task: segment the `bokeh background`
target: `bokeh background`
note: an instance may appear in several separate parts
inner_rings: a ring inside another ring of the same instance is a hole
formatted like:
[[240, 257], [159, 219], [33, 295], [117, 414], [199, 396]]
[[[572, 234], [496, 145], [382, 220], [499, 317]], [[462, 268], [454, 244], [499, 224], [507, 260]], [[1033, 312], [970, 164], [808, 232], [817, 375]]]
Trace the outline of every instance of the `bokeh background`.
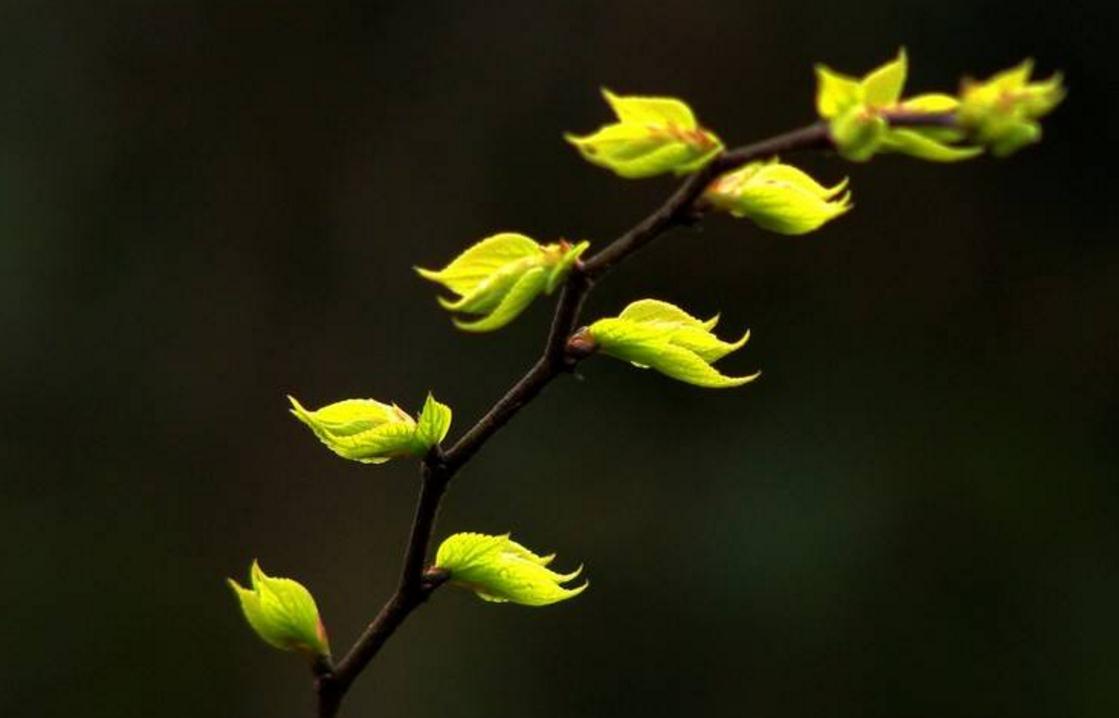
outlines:
[[314, 404], [367, 395], [417, 408], [429, 388], [453, 406], [460, 432], [531, 363], [547, 326], [545, 301], [497, 335], [456, 334], [411, 265], [437, 266], [494, 230], [607, 242], [654, 207], [673, 186], [671, 179], [625, 182], [582, 162], [560, 136], [608, 120], [597, 89], [681, 95], [732, 145], [810, 121], [815, 60], [858, 73], [909, 47], [912, 90], [952, 89], [962, 73], [986, 74], [1033, 54], [1042, 72], [1064, 69], [1072, 94], [1046, 125], [1046, 142], [1011, 159], [942, 167], [890, 156], [861, 167], [824, 155], [796, 159], [827, 182], [851, 175], [857, 209], [813, 236], [788, 239], [719, 217], [636, 255], [591, 297], [588, 314], [613, 313], [634, 297], [659, 296], [704, 314], [722, 311], [727, 331], [749, 326], [755, 339], [724, 366], [734, 373], [763, 369], [762, 380], [739, 391], [702, 391], [601, 358], [555, 385], [493, 440], [452, 486], [438, 530], [513, 531], [531, 546], [560, 552], [560, 566], [585, 562], [593, 587], [578, 600], [544, 610], [493, 606], [446, 589], [410, 620], [352, 692], [345, 715], [410, 716], [1114, 716], [1119, 710], [1119, 326], [1114, 161], [1117, 122], [1113, 27], [1096, 8], [1073, 3], [731, 1], [468, 3], [38, 1], [0, 4], [0, 525], [2, 532], [0, 715], [8, 716], [306, 716], [312, 708], [307, 672], [297, 659], [269, 650], [246, 629], [223, 578], [244, 575], [252, 558], [313, 588], [340, 653], [392, 590], [418, 480], [409, 463], [367, 467], [335, 459], [285, 412], [285, 392]]

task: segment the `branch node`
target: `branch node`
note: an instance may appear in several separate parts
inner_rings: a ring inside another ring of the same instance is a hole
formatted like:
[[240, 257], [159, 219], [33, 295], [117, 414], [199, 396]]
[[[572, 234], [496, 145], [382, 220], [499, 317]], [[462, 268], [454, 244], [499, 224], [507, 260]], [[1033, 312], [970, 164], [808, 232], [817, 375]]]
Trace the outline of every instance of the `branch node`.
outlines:
[[432, 566], [424, 571], [421, 585], [425, 598], [450, 579], [450, 572], [442, 568]]
[[566, 363], [568, 370], [572, 370], [579, 361], [592, 355], [598, 350], [598, 345], [586, 326], [580, 328], [566, 340], [564, 350]]

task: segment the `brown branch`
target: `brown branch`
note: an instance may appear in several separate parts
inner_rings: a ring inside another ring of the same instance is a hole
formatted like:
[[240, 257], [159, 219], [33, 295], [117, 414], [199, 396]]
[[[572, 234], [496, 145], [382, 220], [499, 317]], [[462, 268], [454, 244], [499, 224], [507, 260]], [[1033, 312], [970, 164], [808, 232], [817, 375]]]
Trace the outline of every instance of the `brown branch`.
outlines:
[[[498, 430], [560, 374], [571, 371], [582, 355], [567, 351], [567, 341], [576, 328], [584, 301], [596, 281], [632, 254], [673, 228], [694, 222], [697, 202], [706, 187], [721, 173], [748, 162], [787, 152], [832, 147], [826, 122], [817, 123], [723, 153], [687, 178], [657, 210], [583, 263], [577, 264], [563, 286], [543, 351], [531, 368], [445, 453], [436, 448], [424, 458], [421, 471], [421, 487], [398, 587], [346, 656], [334, 667], [319, 663], [315, 669], [319, 718], [334, 718], [349, 687], [413, 610], [422, 605], [436, 588], [448, 579], [439, 569], [423, 569], [441, 499], [450, 480]], [[908, 113], [897, 118], [899, 126], [950, 124], [952, 117], [940, 114], [919, 115]]]
[[942, 127], [951, 128], [956, 126], [957, 117], [955, 112], [948, 112], [932, 113], [909, 110], [897, 109], [882, 111], [882, 115], [892, 127]]
[[351, 650], [333, 669], [325, 670], [320, 666], [315, 670], [318, 701], [318, 715], [322, 718], [332, 718], [336, 715], [342, 699], [355, 678], [359, 675], [410, 613], [427, 600], [428, 596], [448, 578], [446, 573], [435, 569], [425, 572], [423, 567], [440, 502], [451, 476], [447, 471], [441, 451], [436, 446], [424, 459], [421, 466], [421, 486], [409, 539], [405, 551], [402, 571], [396, 591], [355, 643]]

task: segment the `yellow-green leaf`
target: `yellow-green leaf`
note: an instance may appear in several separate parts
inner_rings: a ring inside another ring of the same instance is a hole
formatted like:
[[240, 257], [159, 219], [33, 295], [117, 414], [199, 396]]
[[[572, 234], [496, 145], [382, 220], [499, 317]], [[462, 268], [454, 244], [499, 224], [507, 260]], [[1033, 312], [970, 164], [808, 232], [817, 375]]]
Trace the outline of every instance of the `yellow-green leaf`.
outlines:
[[618, 96], [603, 87], [602, 94], [621, 123], [640, 125], [673, 125], [686, 130], [693, 130], [698, 127], [693, 113], [685, 103], [675, 98], [634, 96]]
[[670, 172], [685, 174], [697, 170], [722, 151], [722, 144], [714, 134], [698, 125], [690, 108], [679, 99], [660, 97], [618, 96], [604, 89], [603, 94], [619, 120], [585, 136], [564, 135], [568, 142], [575, 146], [587, 161], [610, 170], [625, 178], [642, 178]]
[[449, 406], [439, 402], [429, 393], [417, 421], [415, 436], [418, 447], [425, 451], [438, 444], [444, 439], [449, 430], [452, 419], [452, 412]]
[[850, 210], [850, 193], [843, 193], [847, 185], [846, 179], [831, 187], [825, 187], [798, 168], [775, 161], [755, 162], [720, 177], [711, 184], [704, 195], [705, 200], [713, 207], [724, 210], [737, 217], [746, 217], [762, 228], [785, 234], [795, 235], [810, 232]]
[[908, 71], [908, 59], [903, 47], [895, 58], [858, 79], [838, 74], [822, 66], [817, 66], [817, 108], [821, 117], [829, 120], [829, 135], [841, 156], [853, 161], [867, 161], [879, 152], [895, 152], [933, 161], [950, 162], [971, 158], [981, 153], [981, 149], [959, 144], [966, 136], [958, 127], [890, 127], [889, 113], [895, 111], [931, 113], [945, 113], [955, 111], [959, 103], [955, 98], [942, 94], [925, 94], [907, 99], [901, 98]]
[[466, 250], [443, 269], [438, 271], [416, 268], [417, 272], [426, 279], [442, 284], [450, 290], [461, 295], [468, 295], [480, 284], [496, 272], [520, 260], [539, 257], [540, 247], [533, 239], [518, 233], [504, 232], [487, 237]]
[[940, 113], [953, 111], [959, 107], [959, 99], [953, 96], [941, 93], [928, 93], [904, 99], [898, 106], [902, 109], [915, 112]]
[[486, 238], [465, 251], [442, 270], [415, 269], [423, 278], [439, 283], [458, 296], [451, 298], [439, 297], [438, 301], [445, 309], [462, 316], [453, 318], [455, 325], [464, 330], [478, 332], [495, 330], [509, 323], [541, 293], [549, 294], [566, 279], [589, 244], [585, 241], [572, 245], [564, 241], [542, 246], [525, 235], [506, 232]]
[[244, 588], [231, 578], [228, 582], [238, 600], [243, 613], [250, 626], [259, 637], [269, 644], [279, 649], [300, 652], [311, 658], [329, 656], [330, 652], [328, 640], [313, 597], [307, 589], [292, 579], [267, 576], [255, 560], [250, 571], [250, 588]]
[[747, 341], [749, 332], [735, 342], [722, 341], [712, 333], [718, 317], [703, 321], [675, 306], [662, 301], [645, 299], [631, 304], [616, 317], [600, 319], [583, 330], [596, 350], [642, 368], [652, 368], [665, 375], [695, 385], [710, 388], [738, 387], [758, 377], [757, 373], [741, 377], [725, 376], [711, 366], [713, 362], [742, 347]]
[[907, 76], [907, 56], [904, 48], [901, 48], [895, 59], [871, 71], [861, 82], [866, 104], [872, 107], [878, 108], [891, 106], [897, 103], [900, 98]]
[[1060, 73], [1056, 73], [1044, 81], [1030, 82], [1033, 66], [1032, 60], [1026, 60], [1017, 66], [996, 74], [985, 81], [965, 80], [962, 85], [961, 101], [958, 113], [960, 125], [969, 131], [974, 140], [989, 147], [995, 156], [1005, 156], [1040, 140], [1042, 132], [1038, 120], [1053, 110], [1063, 99], [1066, 93]]
[[452, 320], [456, 327], [464, 331], [477, 332], [493, 331], [506, 325], [522, 312], [546, 287], [548, 276], [547, 270], [543, 267], [537, 266], [529, 269], [515, 278], [511, 285], [503, 293], [495, 306], [482, 308], [489, 313], [475, 320], [463, 320], [456, 318]]
[[540, 556], [512, 540], [508, 534], [495, 536], [475, 533], [459, 533], [449, 537], [439, 546], [434, 566], [448, 572], [450, 583], [473, 590], [479, 597], [492, 602], [510, 602], [531, 606], [542, 606], [573, 598], [588, 588], [586, 582], [574, 588], [566, 588], [562, 585], [573, 580], [581, 573], [581, 568], [569, 573], [561, 574], [547, 568], [555, 555]]
[[309, 428], [325, 446], [341, 457], [363, 463], [379, 464], [395, 458], [423, 455], [444, 437], [450, 424], [451, 412], [449, 408], [437, 402], [429, 395], [419, 425], [411, 416], [395, 405], [388, 405], [369, 399], [349, 399], [334, 403], [314, 411], [307, 410], [293, 397], [289, 396], [292, 414]]
[[[705, 388], [727, 388], [740, 386], [755, 380], [761, 373], [738, 377], [732, 377], [721, 374], [697, 353], [677, 344], [667, 344], [652, 350], [648, 348], [635, 354], [637, 361], [648, 361], [650, 367], [669, 377], [686, 383]], [[739, 342], [736, 346], [740, 346], [745, 342]]]
[[825, 65], [818, 63], [815, 67], [817, 83], [816, 105], [818, 114], [823, 118], [829, 119], [837, 116], [851, 107], [864, 103], [864, 91], [859, 81], [854, 78], [834, 71]]
[[861, 162], [869, 160], [882, 147], [883, 141], [889, 129], [887, 121], [864, 105], [855, 105], [833, 118], [829, 124], [829, 134], [839, 153], [848, 160]]
[[633, 302], [623, 309], [617, 318], [640, 324], [646, 324], [660, 322], [689, 327], [696, 327], [708, 330], [712, 329], [716, 326], [718, 319], [717, 315], [708, 320], [701, 320], [689, 314], [680, 308], [667, 302], [654, 299], [645, 299]]
[[924, 160], [940, 162], [953, 162], [971, 159], [983, 153], [983, 147], [961, 146], [955, 146], [935, 139], [926, 135], [922, 130], [902, 128], [889, 130], [883, 141], [883, 150], [905, 154]]
[[551, 268], [549, 272], [545, 289], [545, 293], [549, 295], [565, 280], [582, 255], [589, 248], [590, 244], [587, 240], [571, 245], [565, 242], [560, 242], [557, 246], [560, 257]]

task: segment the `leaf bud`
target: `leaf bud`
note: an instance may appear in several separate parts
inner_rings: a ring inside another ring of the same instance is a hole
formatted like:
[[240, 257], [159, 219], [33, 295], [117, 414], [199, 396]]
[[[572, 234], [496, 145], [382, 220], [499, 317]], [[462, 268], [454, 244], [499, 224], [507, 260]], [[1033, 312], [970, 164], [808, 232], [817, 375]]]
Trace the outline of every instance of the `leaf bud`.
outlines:
[[849, 192], [844, 192], [847, 185], [846, 179], [831, 187], [825, 187], [801, 170], [793, 166], [781, 163], [775, 158], [767, 162], [754, 162], [717, 178], [708, 188], [702, 198], [711, 206], [726, 211], [736, 217], [745, 217], [764, 229], [788, 235], [804, 234], [817, 229], [827, 222], [845, 213], [851, 208]]
[[239, 601], [243, 613], [250, 626], [263, 641], [279, 649], [299, 652], [313, 659], [329, 656], [330, 652], [327, 636], [313, 597], [305, 587], [290, 578], [271, 577], [265, 574], [255, 560], [250, 571], [250, 588], [244, 588], [231, 578], [227, 581]]
[[705, 321], [697, 319], [674, 305], [657, 300], [647, 299], [631, 303], [616, 317], [597, 320], [585, 330], [602, 353], [627, 361], [640, 368], [651, 368], [672, 378], [701, 387], [718, 388], [740, 386], [756, 379], [761, 372], [741, 377], [730, 377], [722, 374], [710, 364], [745, 345], [749, 337], [748, 331], [737, 342], [727, 342], [719, 339], [711, 332], [718, 320], [718, 316]]
[[332, 451], [343, 458], [370, 464], [380, 464], [394, 458], [424, 455], [444, 438], [450, 426], [452, 414], [448, 406], [437, 401], [429, 394], [417, 421], [395, 404], [389, 405], [370, 399], [349, 399], [330, 404], [314, 411], [305, 409], [298, 400], [290, 395], [291, 413], [304, 424]]
[[487, 237], [465, 251], [440, 271], [415, 268], [421, 277], [440, 284], [458, 297], [454, 299], [439, 298], [440, 304], [454, 314], [477, 317], [472, 319], [452, 318], [458, 329], [474, 332], [494, 331], [510, 323], [540, 294], [551, 294], [566, 278], [580, 257], [590, 245], [585, 241], [573, 245], [565, 241], [542, 246], [523, 234], [507, 232]]
[[959, 144], [966, 134], [953, 127], [891, 127], [888, 116], [894, 112], [948, 113], [956, 110], [956, 99], [942, 94], [929, 94], [903, 99], [902, 94], [907, 77], [908, 61], [906, 52], [902, 47], [895, 59], [873, 70], [862, 78], [855, 78], [836, 72], [821, 64], [816, 66], [817, 82], [816, 106], [820, 116], [829, 121], [829, 131], [832, 141], [841, 155], [852, 161], [867, 161], [877, 154], [889, 152], [904, 154], [930, 161], [951, 162], [969, 159], [982, 153], [982, 148]]
[[566, 588], [562, 585], [573, 580], [581, 573], [582, 567], [564, 575], [548, 568], [555, 555], [540, 556], [512, 540], [509, 534], [495, 536], [476, 533], [458, 533], [447, 538], [438, 549], [434, 568], [447, 572], [450, 583], [470, 589], [483, 600], [494, 602], [509, 602], [532, 606], [543, 606], [572, 598], [583, 592], [588, 586], [587, 582], [574, 588]]
[[699, 126], [690, 106], [678, 99], [662, 97], [618, 96], [603, 88], [603, 95], [617, 117], [618, 122], [601, 127], [597, 132], [585, 136], [565, 135], [565, 139], [577, 149], [588, 162], [610, 170], [624, 178], [636, 179], [672, 172], [678, 175], [694, 172], [722, 151], [723, 145], [713, 133]]
[[1030, 82], [1034, 61], [1027, 59], [1018, 65], [995, 75], [984, 81], [965, 79], [962, 84], [959, 117], [961, 125], [970, 131], [975, 140], [989, 146], [994, 155], [1001, 157], [1011, 154], [1025, 146], [1039, 141], [1042, 133], [1039, 119], [1053, 110], [1063, 99], [1066, 94], [1060, 73], [1056, 73], [1044, 81]]

